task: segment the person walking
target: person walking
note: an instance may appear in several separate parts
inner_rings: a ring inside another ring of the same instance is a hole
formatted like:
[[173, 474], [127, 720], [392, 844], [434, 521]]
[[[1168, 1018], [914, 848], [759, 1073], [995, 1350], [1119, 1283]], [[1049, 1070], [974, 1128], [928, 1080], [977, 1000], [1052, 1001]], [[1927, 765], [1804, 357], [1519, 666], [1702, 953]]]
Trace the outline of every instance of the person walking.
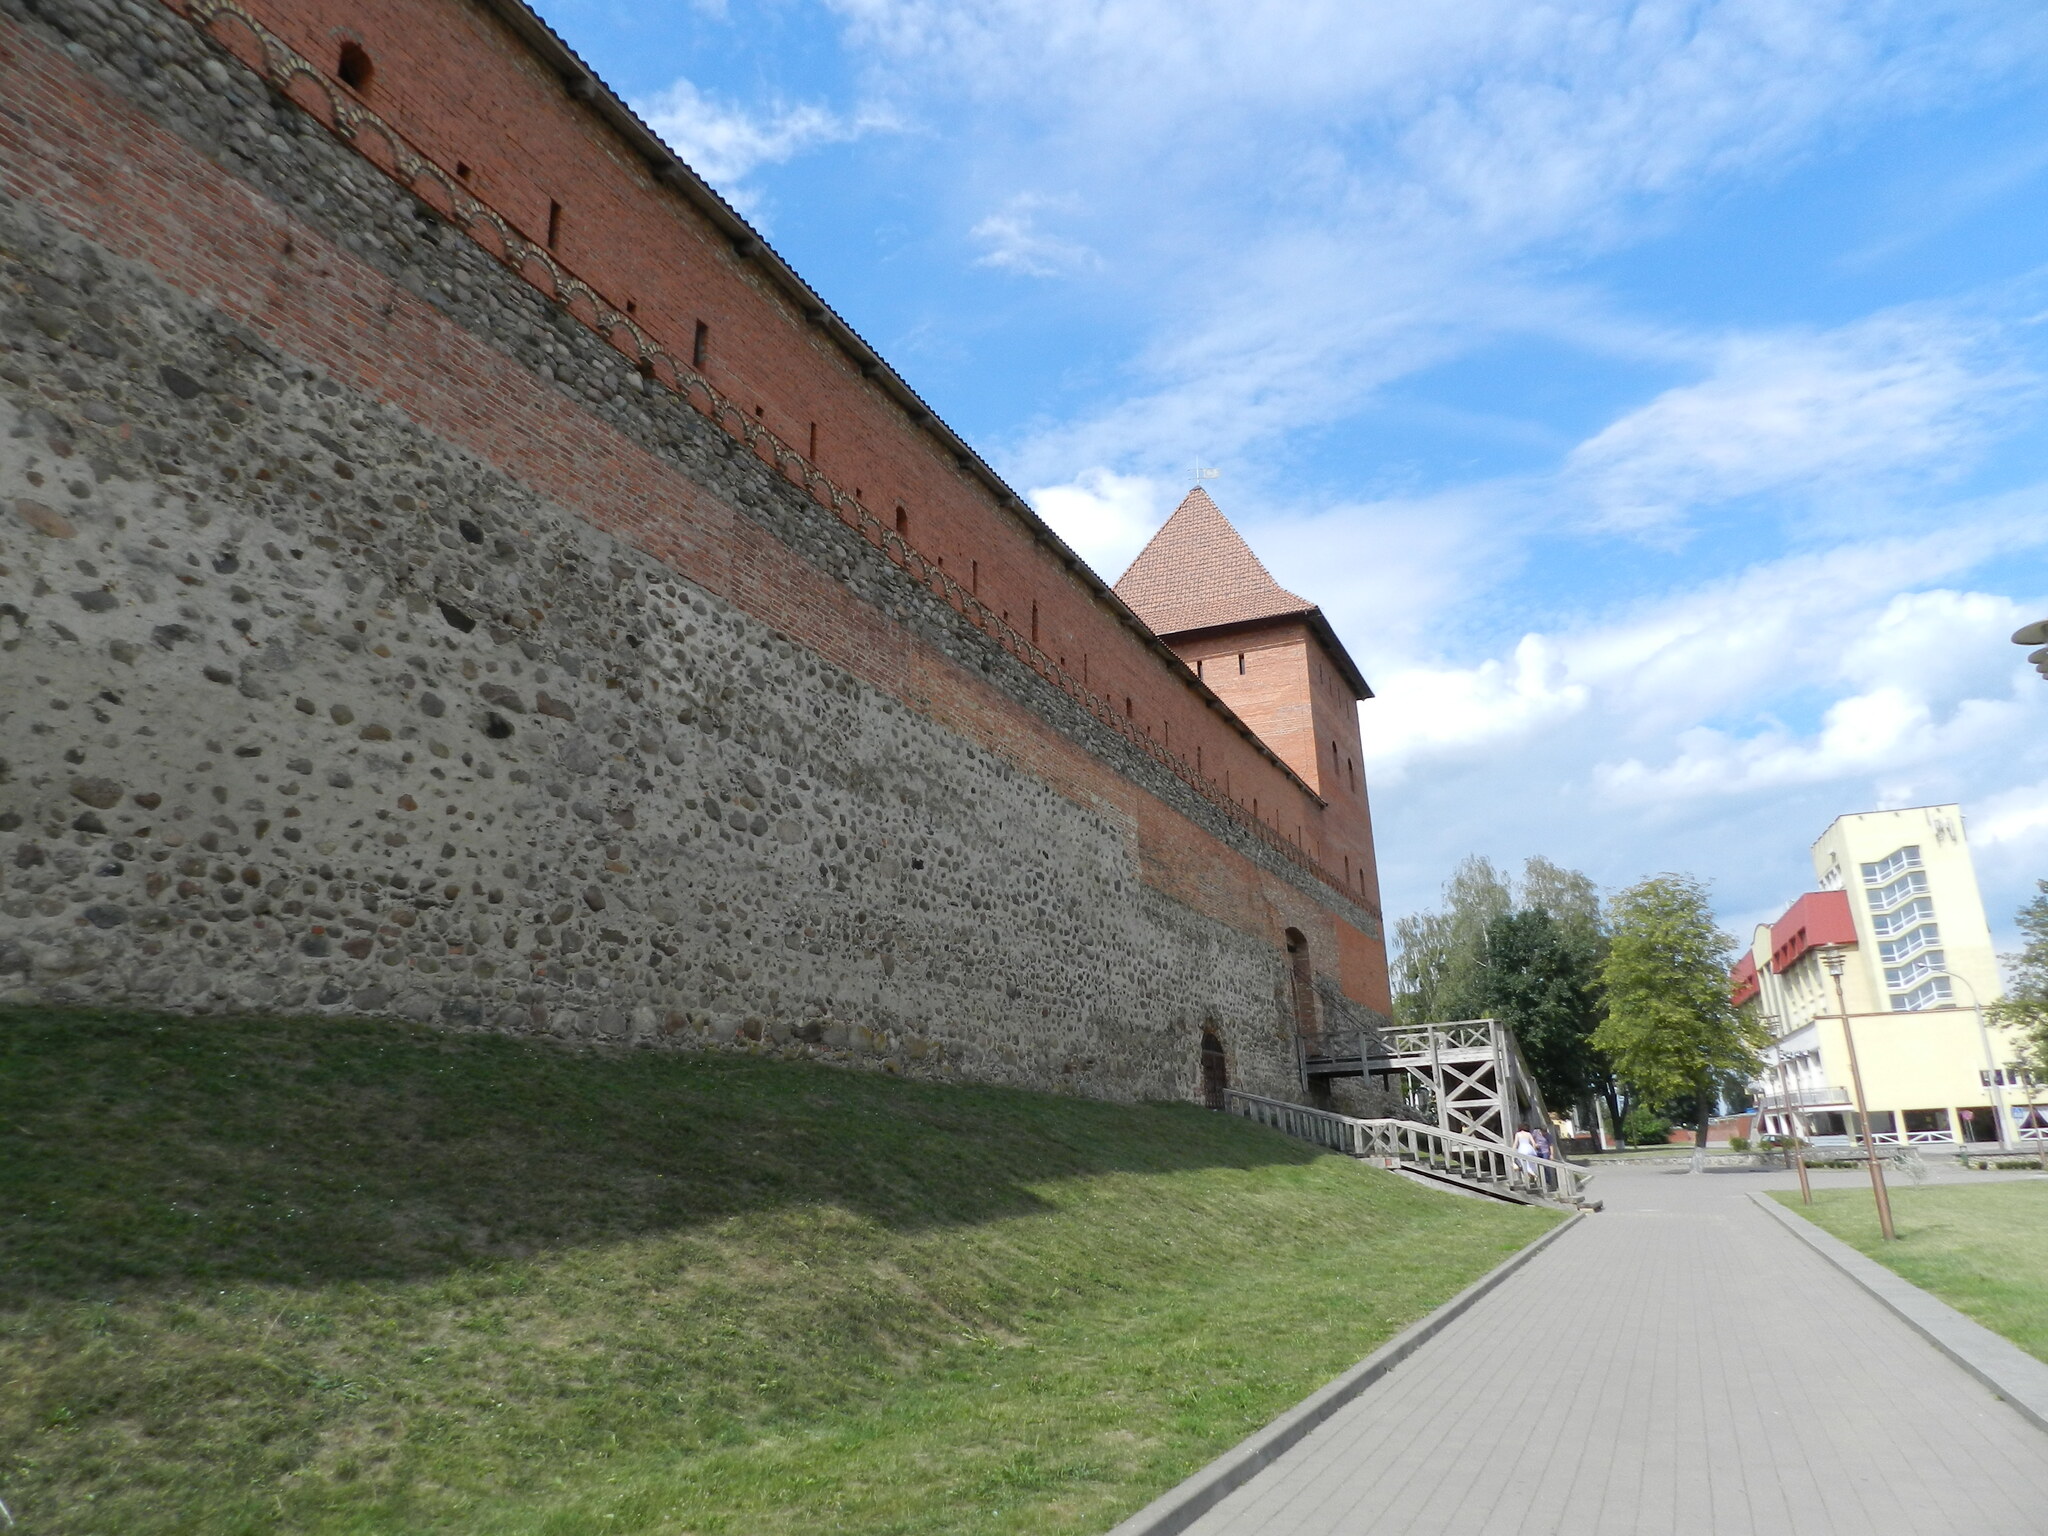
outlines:
[[[1533, 1129], [1532, 1137], [1537, 1157], [1544, 1163], [1554, 1160], [1554, 1146], [1548, 1127], [1539, 1125]], [[1539, 1164], [1537, 1171], [1540, 1185], [1548, 1193], [1550, 1180], [1549, 1170]]]
[[1533, 1182], [1538, 1173], [1536, 1139], [1529, 1128], [1525, 1126], [1517, 1130], [1513, 1144], [1515, 1156], [1523, 1174]]

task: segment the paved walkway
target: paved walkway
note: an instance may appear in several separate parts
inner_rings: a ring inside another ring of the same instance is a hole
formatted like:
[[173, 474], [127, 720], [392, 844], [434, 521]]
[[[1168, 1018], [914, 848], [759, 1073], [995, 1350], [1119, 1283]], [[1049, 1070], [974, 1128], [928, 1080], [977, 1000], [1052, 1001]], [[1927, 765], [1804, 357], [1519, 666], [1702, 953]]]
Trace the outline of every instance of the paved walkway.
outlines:
[[[2048, 1439], [1749, 1201], [1750, 1190], [1784, 1185], [1783, 1174], [1623, 1171], [1609, 1166], [1594, 1188], [1608, 1206], [1551, 1246], [1381, 1381], [1190, 1528], [1192, 1536], [1892, 1536], [2039, 1536], [2048, 1530]], [[1862, 1174], [1816, 1174], [1826, 1184], [1856, 1183]]]

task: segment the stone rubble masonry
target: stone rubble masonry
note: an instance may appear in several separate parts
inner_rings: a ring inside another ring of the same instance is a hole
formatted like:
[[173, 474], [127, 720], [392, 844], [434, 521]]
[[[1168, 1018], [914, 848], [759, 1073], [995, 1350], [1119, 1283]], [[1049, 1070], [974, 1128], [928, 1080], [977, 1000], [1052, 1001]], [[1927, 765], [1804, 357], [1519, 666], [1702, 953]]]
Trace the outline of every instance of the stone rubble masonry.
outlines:
[[1119, 1097], [1193, 1097], [1202, 1028], [1222, 1036], [1234, 1083], [1299, 1097], [1284, 928], [1308, 933], [1325, 1027], [1372, 1027], [1383, 1013], [1384, 957], [1376, 917], [1272, 851], [906, 576], [868, 544], [415, 200], [161, 6], [137, 0], [0, 0], [0, 1000], [351, 1013], [616, 1041], [772, 1051]]

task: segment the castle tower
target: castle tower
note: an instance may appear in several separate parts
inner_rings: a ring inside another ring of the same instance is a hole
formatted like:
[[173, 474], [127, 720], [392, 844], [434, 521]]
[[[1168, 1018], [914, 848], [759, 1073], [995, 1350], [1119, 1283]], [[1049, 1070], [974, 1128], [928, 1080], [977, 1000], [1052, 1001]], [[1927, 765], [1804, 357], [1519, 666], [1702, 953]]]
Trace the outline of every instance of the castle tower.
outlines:
[[1362, 768], [1357, 705], [1373, 693], [1318, 606], [1280, 586], [1205, 490], [1193, 488], [1115, 584], [1116, 594], [1323, 800], [1322, 856], [1376, 910], [1378, 893], [1366, 784]]

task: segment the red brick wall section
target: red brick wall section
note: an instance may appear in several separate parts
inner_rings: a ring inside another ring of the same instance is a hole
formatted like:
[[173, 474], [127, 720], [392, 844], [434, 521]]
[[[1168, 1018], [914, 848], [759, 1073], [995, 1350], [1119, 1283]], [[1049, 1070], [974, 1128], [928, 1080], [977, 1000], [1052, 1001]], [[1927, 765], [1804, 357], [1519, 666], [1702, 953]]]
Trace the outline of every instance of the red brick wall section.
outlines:
[[[902, 506], [911, 542], [1021, 629], [1037, 605], [1039, 646], [1154, 737], [1189, 756], [1199, 743], [1209, 778], [1225, 770], [1291, 838], [1300, 826], [1303, 847], [1321, 846], [1326, 813], [1243, 741], [1016, 517], [1000, 506], [829, 341], [681, 195], [657, 184], [649, 167], [487, 10], [469, 0], [256, 0], [249, 13], [332, 77], [344, 41], [361, 46], [375, 67], [362, 99], [440, 167], [470, 169], [466, 185], [535, 240], [544, 239], [555, 207], [558, 257], [584, 280], [625, 307], [675, 355], [692, 356], [697, 324], [706, 326], [705, 373], [723, 393], [750, 406], [785, 441], [803, 450], [816, 423], [819, 467], [890, 521]], [[242, 35], [231, 19], [214, 28], [229, 43]]]
[[1185, 662], [1327, 802], [1319, 815], [1286, 824], [1295, 802], [1264, 798], [1260, 790], [1241, 791], [1233, 778], [1231, 791], [1247, 805], [1256, 804], [1261, 818], [1291, 835], [1298, 824], [1317, 839], [1311, 846], [1315, 856], [1364, 902], [1377, 911], [1379, 898], [1366, 781], [1358, 763], [1362, 754], [1356, 704], [1341, 674], [1307, 625], [1292, 618], [1173, 638], [1172, 645]]
[[[0, 59], [0, 179], [115, 253], [136, 260], [420, 422], [752, 612], [839, 665], [1131, 827], [1148, 880], [1207, 915], [1268, 936], [1289, 925], [1309, 933], [1319, 966], [1380, 944], [1231, 850], [1023, 708], [908, 636], [787, 549], [759, 535], [676, 470], [502, 357], [418, 298], [231, 177], [29, 36], [14, 34]], [[1119, 691], [1216, 777], [1321, 846], [1331, 830], [1319, 807], [1228, 728], [1004, 511], [933, 452], [933, 445], [667, 191], [475, 5], [309, 4], [261, 7], [262, 17], [313, 58], [358, 39], [376, 64], [368, 94], [443, 160], [468, 165], [472, 183], [529, 220], [552, 187], [568, 251], [654, 325], [711, 327], [716, 382], [794, 423], [820, 422], [820, 457], [875, 505], [904, 500], [915, 542], [959, 564], [979, 560], [982, 596], [1039, 606], [1042, 641], [1113, 697]], [[1377, 968], [1346, 959], [1339, 973], [1348, 996], [1384, 1012], [1384, 955]]]

